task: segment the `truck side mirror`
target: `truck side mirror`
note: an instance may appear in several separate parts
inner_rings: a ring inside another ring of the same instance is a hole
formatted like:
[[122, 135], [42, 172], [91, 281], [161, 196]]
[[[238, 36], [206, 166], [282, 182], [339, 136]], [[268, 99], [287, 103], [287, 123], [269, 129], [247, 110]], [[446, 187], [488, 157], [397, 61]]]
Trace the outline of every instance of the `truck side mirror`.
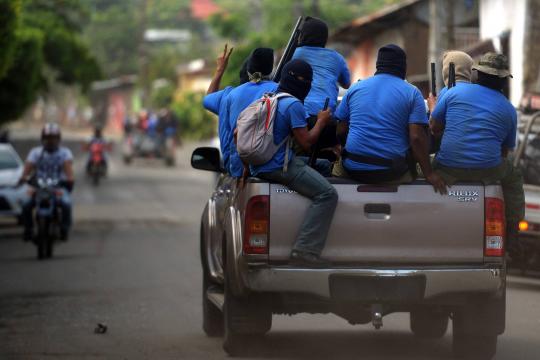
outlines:
[[194, 150], [191, 157], [191, 166], [196, 169], [217, 172], [222, 172], [223, 170], [221, 164], [220, 153], [218, 149], [211, 147], [199, 147]]

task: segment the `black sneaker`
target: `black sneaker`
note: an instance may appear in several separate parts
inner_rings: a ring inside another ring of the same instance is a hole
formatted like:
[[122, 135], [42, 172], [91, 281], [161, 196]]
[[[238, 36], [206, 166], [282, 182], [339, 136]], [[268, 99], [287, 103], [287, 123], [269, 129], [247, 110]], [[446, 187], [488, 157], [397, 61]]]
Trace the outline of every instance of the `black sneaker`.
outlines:
[[331, 263], [329, 261], [322, 259], [317, 255], [312, 253], [299, 251], [297, 250], [292, 250], [290, 258], [289, 265], [297, 267], [320, 268], [325, 268], [330, 267]]

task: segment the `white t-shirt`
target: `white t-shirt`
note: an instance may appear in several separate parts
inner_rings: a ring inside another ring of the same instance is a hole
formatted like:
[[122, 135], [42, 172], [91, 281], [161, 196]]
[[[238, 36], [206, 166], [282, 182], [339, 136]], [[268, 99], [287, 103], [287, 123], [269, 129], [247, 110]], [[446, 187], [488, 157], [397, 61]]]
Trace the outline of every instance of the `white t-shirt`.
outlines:
[[67, 179], [64, 170], [64, 162], [73, 160], [72, 152], [67, 147], [60, 147], [52, 153], [44, 150], [42, 146], [32, 148], [27, 158], [27, 162], [34, 164], [36, 168], [36, 174], [38, 178], [47, 178], [63, 180]]

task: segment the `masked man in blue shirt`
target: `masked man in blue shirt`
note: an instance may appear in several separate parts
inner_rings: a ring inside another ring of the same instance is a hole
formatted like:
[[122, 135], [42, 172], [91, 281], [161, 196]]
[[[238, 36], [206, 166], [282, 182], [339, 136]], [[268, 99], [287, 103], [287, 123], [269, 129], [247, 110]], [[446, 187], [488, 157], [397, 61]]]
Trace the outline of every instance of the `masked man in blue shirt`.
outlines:
[[273, 50], [269, 48], [257, 48], [251, 54], [247, 64], [248, 82], [233, 89], [226, 98], [225, 113], [225, 117], [227, 129], [230, 135], [229, 144], [230, 157], [229, 164], [229, 171], [231, 175], [236, 178], [241, 178], [244, 172], [244, 166], [237, 152], [234, 140], [234, 132], [239, 114], [253, 102], [262, 97], [263, 94], [276, 91], [277, 84], [269, 79], [271, 73], [273, 68]]
[[507, 57], [501, 54], [486, 53], [473, 68], [478, 74], [477, 84], [463, 84], [450, 89], [439, 100], [431, 116], [431, 130], [435, 136], [442, 136], [441, 146], [433, 165], [436, 171], [450, 184], [460, 181], [481, 181], [487, 184], [500, 182], [503, 188], [506, 211], [508, 248], [510, 253], [517, 237], [519, 221], [524, 218], [524, 202], [523, 181], [521, 173], [507, 157], [508, 152], [515, 147], [516, 141], [517, 113], [502, 91], [510, 75]]
[[[323, 110], [326, 99], [329, 99], [328, 107], [333, 114], [337, 106], [338, 90], [338, 84], [347, 90], [350, 86], [350, 73], [346, 62], [342, 55], [332, 49], [325, 48], [328, 37], [328, 28], [326, 23], [317, 18], [307, 17], [302, 27], [298, 47], [293, 55], [293, 59], [300, 59], [305, 61], [312, 67], [313, 73], [313, 79], [310, 91], [304, 102], [304, 106], [308, 116], [308, 128], [312, 128], [317, 119], [317, 115], [319, 111]], [[334, 147], [337, 143], [336, 136], [335, 137], [336, 128], [335, 124], [332, 123], [324, 129], [318, 144], [320, 148]]]
[[442, 65], [443, 66], [442, 71], [443, 80], [445, 87], [439, 92], [438, 97], [440, 100], [448, 90], [449, 80], [449, 71], [450, 63], [454, 63], [455, 67], [455, 85], [459, 86], [464, 83], [471, 83], [471, 78], [472, 72], [473, 60], [467, 53], [460, 51], [453, 50], [451, 51], [447, 51], [443, 54]]
[[413, 179], [411, 162], [407, 159], [409, 150], [411, 150], [415, 160], [419, 163], [426, 178], [439, 192], [446, 193], [446, 187], [443, 180], [432, 170], [428, 153], [428, 139], [426, 128], [428, 124], [423, 97], [418, 89], [404, 81], [406, 74], [406, 53], [397, 45], [387, 45], [379, 49], [376, 66], [377, 70], [374, 76], [355, 84], [348, 90], [334, 115], [339, 121], [338, 134], [342, 142], [346, 142], [341, 161], [334, 168], [335, 176], [350, 177], [364, 183], [405, 183]]
[[[226, 99], [229, 94], [234, 88], [233, 86], [228, 86], [221, 90], [219, 90], [221, 79], [227, 67], [229, 58], [233, 50], [232, 47], [228, 52], [227, 45], [225, 45], [224, 52], [217, 60], [216, 72], [210, 84], [206, 95], [203, 100], [203, 107], [218, 116], [218, 134], [220, 142], [220, 148], [223, 160], [224, 169], [228, 172], [229, 170], [230, 144], [232, 137], [228, 124], [225, 118], [226, 103]], [[240, 85], [246, 83], [249, 79], [247, 73], [247, 64], [249, 59], [246, 59], [239, 73]]]
[[[269, 162], [259, 166], [251, 166], [251, 173], [263, 179], [283, 184], [302, 195], [311, 199], [312, 203], [308, 209], [291, 253], [291, 264], [297, 266], [323, 267], [329, 264], [320, 258], [338, 201], [338, 195], [334, 187], [318, 172], [305, 164], [302, 160], [293, 157], [293, 153], [286, 142]], [[294, 138], [303, 148], [308, 149], [317, 142], [322, 130], [330, 121], [330, 110], [320, 111], [318, 115], [318, 120], [312, 129], [308, 130], [306, 119], [306, 113], [302, 103], [310, 90], [312, 78], [312, 70], [309, 64], [302, 60], [292, 60], [284, 66], [281, 78], [277, 92], [284, 92], [293, 96], [281, 98], [278, 104], [275, 120], [274, 131], [274, 143], [280, 143], [292, 133]], [[289, 151], [290, 160], [286, 172], [283, 171], [286, 151]]]

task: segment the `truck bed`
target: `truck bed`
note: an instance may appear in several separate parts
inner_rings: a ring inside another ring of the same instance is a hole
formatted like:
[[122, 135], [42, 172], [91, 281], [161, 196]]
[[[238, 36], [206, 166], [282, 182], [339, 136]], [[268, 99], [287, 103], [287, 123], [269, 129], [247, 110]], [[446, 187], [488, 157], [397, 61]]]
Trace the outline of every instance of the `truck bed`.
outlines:
[[[331, 179], [339, 194], [339, 202], [322, 256], [336, 263], [347, 263], [372, 265], [407, 264], [445, 265], [480, 264], [484, 262], [484, 202], [486, 187], [480, 184], [461, 184], [453, 186], [446, 196], [435, 193], [431, 185], [423, 181], [397, 186], [384, 186], [362, 185], [346, 180]], [[267, 184], [270, 197], [270, 221], [269, 262], [287, 261], [295, 238], [310, 200], [279, 184]], [[493, 186], [492, 192], [500, 191], [499, 186]]]

